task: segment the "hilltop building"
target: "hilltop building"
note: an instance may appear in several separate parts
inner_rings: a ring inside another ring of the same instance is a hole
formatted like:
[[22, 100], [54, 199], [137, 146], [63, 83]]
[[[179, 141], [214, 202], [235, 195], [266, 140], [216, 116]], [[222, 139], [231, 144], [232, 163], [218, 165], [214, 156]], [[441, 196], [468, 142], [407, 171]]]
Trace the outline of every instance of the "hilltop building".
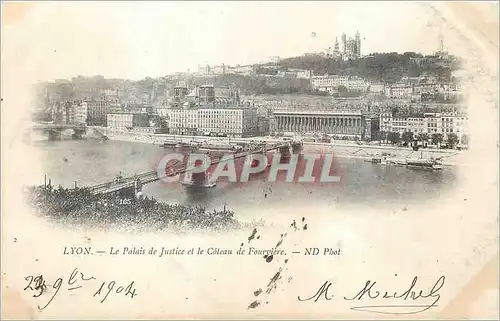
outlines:
[[356, 33], [354, 38], [349, 37], [349, 39], [345, 33], [341, 34], [341, 39], [340, 44], [337, 37], [335, 40], [334, 46], [332, 50], [329, 50], [328, 55], [333, 58], [341, 59], [345, 61], [360, 58], [361, 56], [361, 38], [359, 32]]
[[342, 34], [341, 43], [341, 47], [342, 59], [345, 61], [355, 59], [361, 57], [361, 41], [359, 32], [356, 32], [355, 38], [347, 37], [345, 33]]

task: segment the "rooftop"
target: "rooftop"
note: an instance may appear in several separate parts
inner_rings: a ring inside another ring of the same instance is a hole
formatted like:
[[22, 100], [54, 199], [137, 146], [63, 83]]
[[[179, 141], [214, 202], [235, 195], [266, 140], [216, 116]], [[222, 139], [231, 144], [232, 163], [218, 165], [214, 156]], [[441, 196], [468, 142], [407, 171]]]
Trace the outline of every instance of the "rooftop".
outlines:
[[362, 111], [360, 110], [338, 110], [322, 111], [298, 110], [282, 110], [278, 111], [274, 111], [273, 114], [276, 115], [362, 115]]

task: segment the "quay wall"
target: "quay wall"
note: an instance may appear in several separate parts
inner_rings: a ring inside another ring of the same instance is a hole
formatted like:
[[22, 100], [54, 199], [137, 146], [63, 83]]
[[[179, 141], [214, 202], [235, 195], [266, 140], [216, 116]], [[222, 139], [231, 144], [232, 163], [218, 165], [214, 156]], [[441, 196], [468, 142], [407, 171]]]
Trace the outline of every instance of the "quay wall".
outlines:
[[[408, 147], [404, 147], [362, 144], [352, 143], [341, 141], [329, 143], [303, 142], [303, 151], [311, 153], [334, 153], [336, 157], [350, 158], [371, 159], [371, 158], [385, 155], [390, 158], [420, 158], [441, 157], [444, 165], [457, 165], [467, 166], [468, 151], [462, 151], [443, 149], [434, 149], [430, 148], [414, 151]], [[105, 135], [111, 140], [154, 144], [160, 146], [165, 140], [172, 140], [186, 142], [215, 142], [213, 143], [246, 142], [260, 140], [264, 140], [270, 142], [278, 142], [283, 140], [267, 137], [236, 138], [197, 136], [182, 136], [163, 134], [142, 133], [138, 132], [113, 130], [106, 127], [94, 127], [93, 128]]]

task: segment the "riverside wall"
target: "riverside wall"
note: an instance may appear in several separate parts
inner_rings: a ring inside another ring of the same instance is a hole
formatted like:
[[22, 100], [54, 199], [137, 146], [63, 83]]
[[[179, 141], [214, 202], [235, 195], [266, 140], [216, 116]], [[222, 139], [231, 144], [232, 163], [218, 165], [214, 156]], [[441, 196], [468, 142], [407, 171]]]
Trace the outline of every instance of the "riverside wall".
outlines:
[[[444, 165], [467, 165], [467, 151], [461, 151], [445, 149], [434, 149], [428, 148], [415, 151], [408, 147], [401, 147], [386, 145], [379, 145], [359, 144], [355, 142], [341, 142], [337, 141], [332, 143], [323, 143], [303, 142], [303, 151], [311, 153], [334, 153], [336, 157], [370, 159], [374, 157], [386, 156], [389, 158], [406, 159], [423, 158], [441, 158]], [[188, 142], [211, 142], [215, 143], [244, 142], [263, 140], [271, 142], [277, 142], [281, 140], [268, 137], [235, 138], [196, 136], [180, 136], [165, 134], [156, 134], [144, 132], [126, 131], [113, 130], [106, 127], [93, 127], [92, 128], [105, 135], [111, 140], [142, 143], [154, 144], [158, 146], [162, 145], [164, 141], [169, 140]], [[99, 135], [90, 133], [87, 138], [101, 139]]]

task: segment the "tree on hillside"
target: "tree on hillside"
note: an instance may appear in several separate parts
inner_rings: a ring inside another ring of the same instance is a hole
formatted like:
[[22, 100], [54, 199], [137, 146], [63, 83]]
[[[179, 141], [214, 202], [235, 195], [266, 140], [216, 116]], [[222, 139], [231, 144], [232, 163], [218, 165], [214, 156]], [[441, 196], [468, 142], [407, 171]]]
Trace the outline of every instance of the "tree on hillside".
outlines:
[[339, 97], [358, 97], [362, 95], [363, 94], [359, 91], [355, 90], [350, 90], [344, 86], [342, 85], [341, 85], [337, 87]]
[[402, 135], [402, 141], [407, 145], [408, 143], [413, 141], [413, 137], [414, 137], [413, 133], [409, 131], [405, 131]]
[[435, 133], [431, 135], [431, 141], [433, 145], [438, 145], [442, 143], [443, 141], [443, 135], [440, 133]]
[[458, 143], [459, 143], [459, 139], [457, 134], [455, 133], [449, 133], [447, 139], [447, 144], [449, 148], [455, 148]]
[[399, 54], [394, 52], [392, 53], [375, 53], [359, 59], [344, 61], [319, 55], [311, 55], [282, 59], [280, 62], [280, 67], [289, 68], [307, 69], [313, 71], [315, 75], [334, 74], [339, 75], [356, 76], [368, 79], [373, 82], [384, 82], [393, 83], [399, 81], [403, 76], [415, 77], [420, 76], [424, 71], [437, 76], [442, 79], [446, 79], [450, 77], [452, 71], [458, 69], [453, 63], [448, 66], [441, 66], [439, 62], [431, 60], [423, 65], [417, 63], [413, 58], [422, 58], [421, 54], [410, 52]]
[[429, 140], [429, 135], [426, 133], [420, 133], [419, 135], [418, 133], [417, 139], [421, 142], [424, 147], [428, 145], [427, 144]]
[[400, 135], [398, 132], [389, 132], [387, 136], [387, 138], [394, 146], [394, 144], [398, 144], [400, 141], [401, 140]]

